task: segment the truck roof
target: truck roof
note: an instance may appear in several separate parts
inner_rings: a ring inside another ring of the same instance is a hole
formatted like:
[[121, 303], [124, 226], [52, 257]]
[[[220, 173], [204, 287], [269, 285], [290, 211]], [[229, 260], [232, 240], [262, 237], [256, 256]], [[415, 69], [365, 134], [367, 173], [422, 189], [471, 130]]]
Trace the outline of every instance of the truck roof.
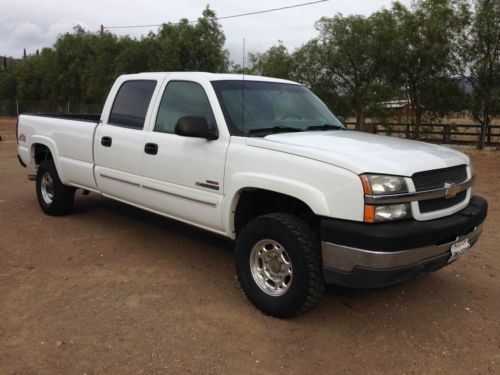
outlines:
[[189, 79], [213, 81], [228, 80], [238, 80], [259, 81], [270, 82], [285, 83], [299, 85], [299, 83], [293, 81], [270, 77], [251, 75], [220, 73], [198, 72], [145, 72], [141, 73], [124, 75], [121, 77], [125, 77], [128, 79], [161, 79], [173, 74], [178, 79]]

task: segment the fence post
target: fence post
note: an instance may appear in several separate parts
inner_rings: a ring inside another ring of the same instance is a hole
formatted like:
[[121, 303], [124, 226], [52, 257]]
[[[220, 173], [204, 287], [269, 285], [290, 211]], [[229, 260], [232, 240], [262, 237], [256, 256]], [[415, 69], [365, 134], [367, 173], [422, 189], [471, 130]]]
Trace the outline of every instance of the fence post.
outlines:
[[443, 127], [443, 143], [446, 144], [450, 142], [451, 140], [451, 130], [449, 124], [444, 124]]
[[70, 114], [70, 103], [71, 102], [67, 101], [67, 114]]
[[16, 100], [16, 113], [18, 117], [19, 115], [19, 103], [17, 99]]

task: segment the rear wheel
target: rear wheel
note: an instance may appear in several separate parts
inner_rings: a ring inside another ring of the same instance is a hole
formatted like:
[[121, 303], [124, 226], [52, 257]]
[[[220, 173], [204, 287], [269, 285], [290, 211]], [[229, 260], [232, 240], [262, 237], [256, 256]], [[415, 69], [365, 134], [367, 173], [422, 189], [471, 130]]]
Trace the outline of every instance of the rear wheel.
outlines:
[[322, 272], [322, 267], [319, 238], [309, 225], [300, 219], [290, 214], [284, 213], [276, 213], [261, 216], [254, 219], [245, 226], [239, 236], [236, 247], [235, 258], [236, 267], [239, 281], [246, 295], [255, 306], [265, 313], [273, 316], [282, 318], [294, 316], [311, 308], [317, 304], [324, 294], [325, 288]]
[[62, 184], [57, 173], [53, 160], [46, 160], [39, 165], [36, 178], [36, 191], [39, 204], [42, 210], [48, 215], [56, 216], [65, 214], [71, 211], [74, 199], [74, 195], [75, 189]]

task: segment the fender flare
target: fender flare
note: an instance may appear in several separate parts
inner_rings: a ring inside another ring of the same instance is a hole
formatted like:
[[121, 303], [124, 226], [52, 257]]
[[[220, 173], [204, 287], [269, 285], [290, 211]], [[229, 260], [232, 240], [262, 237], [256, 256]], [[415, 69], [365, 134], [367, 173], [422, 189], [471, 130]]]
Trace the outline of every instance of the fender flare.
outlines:
[[225, 198], [223, 202], [222, 211], [223, 228], [233, 239], [235, 236], [235, 225], [234, 221], [236, 208], [238, 204], [241, 192], [247, 189], [261, 189], [289, 196], [302, 202], [309, 207], [314, 214], [322, 216], [329, 216], [330, 212], [326, 199], [323, 193], [313, 186], [301, 181], [293, 179], [279, 177], [272, 175], [256, 173], [236, 173], [232, 179], [232, 186], [227, 190]]
[[63, 176], [62, 169], [60, 163], [58, 149], [56, 143], [52, 139], [45, 136], [39, 135], [35, 135], [31, 137], [31, 141], [29, 149], [30, 151], [30, 165], [35, 168], [34, 155], [34, 149], [36, 144], [40, 144], [46, 146], [50, 150], [55, 166], [57, 172], [61, 182], [65, 183], [64, 174]]

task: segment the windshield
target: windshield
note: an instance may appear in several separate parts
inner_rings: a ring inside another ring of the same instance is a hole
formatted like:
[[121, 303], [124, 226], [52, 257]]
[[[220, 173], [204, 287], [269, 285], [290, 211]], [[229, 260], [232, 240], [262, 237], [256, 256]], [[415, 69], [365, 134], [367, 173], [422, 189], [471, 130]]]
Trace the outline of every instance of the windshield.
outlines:
[[[211, 82], [222, 108], [227, 123], [230, 128], [232, 134], [241, 135], [253, 135], [262, 136], [274, 132], [281, 132], [311, 130], [344, 129], [342, 123], [333, 115], [322, 101], [306, 88], [299, 85], [258, 81], [244, 81], [244, 90], [242, 80], [224, 80]], [[244, 106], [244, 117], [242, 114]]]

